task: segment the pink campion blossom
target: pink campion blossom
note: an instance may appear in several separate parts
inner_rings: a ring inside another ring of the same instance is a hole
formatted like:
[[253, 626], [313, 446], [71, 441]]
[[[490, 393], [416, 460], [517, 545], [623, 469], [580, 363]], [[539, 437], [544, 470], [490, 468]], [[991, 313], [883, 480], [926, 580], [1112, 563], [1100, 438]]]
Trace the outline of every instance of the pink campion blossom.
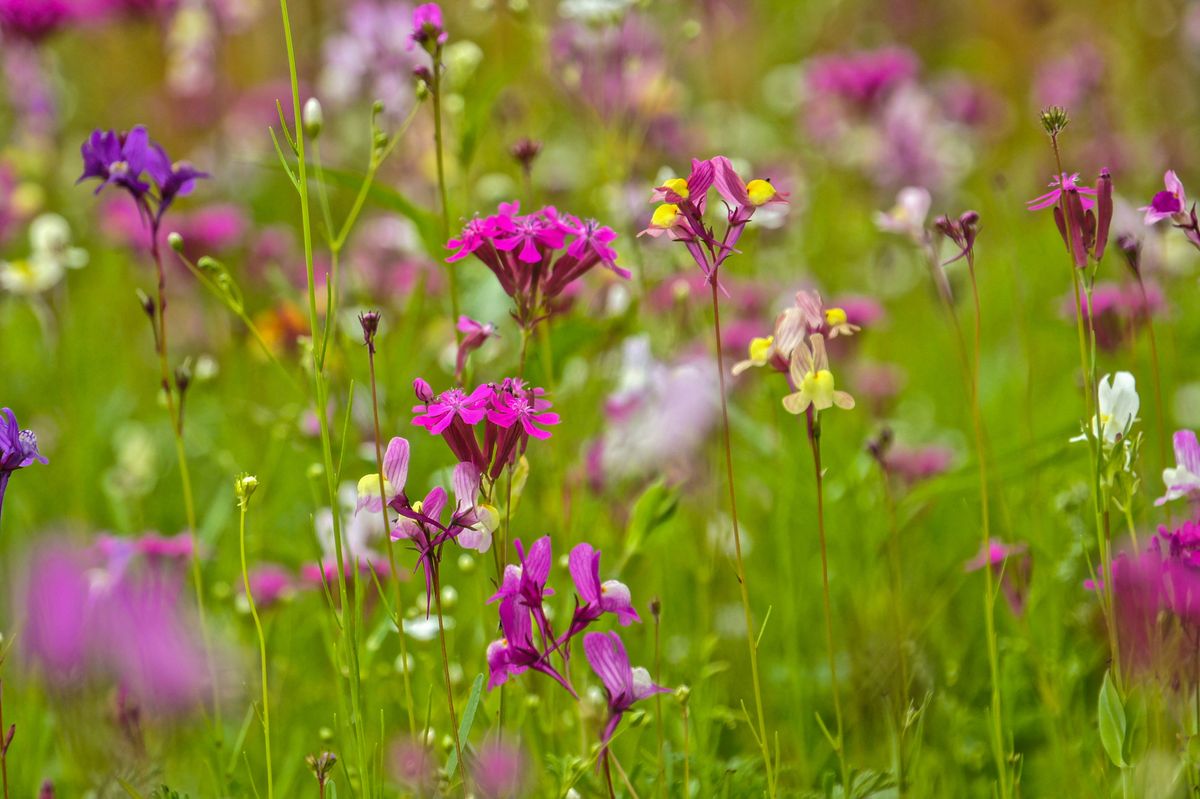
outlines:
[[1029, 211], [1034, 211], [1052, 207], [1058, 204], [1064, 192], [1076, 190], [1080, 196], [1080, 201], [1084, 210], [1092, 209], [1095, 201], [1091, 198], [1096, 195], [1096, 188], [1078, 185], [1079, 173], [1065, 174], [1053, 177], [1048, 185], [1053, 190], [1026, 202]]
[[1157, 507], [1177, 499], [1185, 497], [1194, 502], [1200, 500], [1200, 443], [1194, 430], [1177, 430], [1173, 437], [1173, 446], [1176, 463], [1174, 467], [1163, 468], [1163, 481], [1166, 487], [1165, 494], [1154, 502]]
[[810, 91], [817, 95], [865, 107], [877, 102], [895, 87], [916, 77], [920, 64], [912, 51], [899, 47], [887, 47], [877, 50], [820, 56], [810, 60], [807, 72], [807, 83]]
[[1165, 190], [1156, 193], [1149, 204], [1137, 210], [1145, 212], [1144, 223], [1149, 226], [1168, 218], [1177, 224], [1186, 224], [1189, 219], [1187, 211], [1187, 199], [1184, 187], [1181, 181], [1173, 170], [1168, 170], [1164, 175]]
[[600, 633], [595, 632], [584, 635], [583, 646], [587, 660], [603, 683], [608, 699], [609, 717], [601, 736], [602, 749], [606, 749], [623, 716], [636, 702], [661, 693], [668, 693], [670, 689], [654, 684], [646, 668], [631, 666], [623, 642], [616, 632]]
[[442, 13], [440, 6], [436, 3], [425, 3], [418, 6], [413, 10], [412, 21], [412, 31], [408, 47], [418, 46], [428, 49], [445, 44], [448, 40], [448, 34], [444, 28]]
[[1032, 559], [1029, 554], [1027, 545], [1020, 543], [1009, 545], [993, 539], [986, 552], [982, 549], [976, 556], [964, 565], [966, 572], [973, 572], [988, 568], [1001, 578], [1001, 588], [1012, 612], [1018, 616], [1023, 613], [1032, 575]]
[[416, 738], [405, 738], [392, 745], [390, 758], [391, 772], [399, 784], [409, 791], [414, 791], [418, 796], [431, 795], [437, 785], [437, 761], [430, 746]]
[[490, 323], [481, 323], [465, 315], [460, 315], [457, 322], [457, 329], [463, 335], [456, 353], [455, 380], [461, 382], [469, 355], [484, 345], [486, 341], [499, 335], [495, 325]]

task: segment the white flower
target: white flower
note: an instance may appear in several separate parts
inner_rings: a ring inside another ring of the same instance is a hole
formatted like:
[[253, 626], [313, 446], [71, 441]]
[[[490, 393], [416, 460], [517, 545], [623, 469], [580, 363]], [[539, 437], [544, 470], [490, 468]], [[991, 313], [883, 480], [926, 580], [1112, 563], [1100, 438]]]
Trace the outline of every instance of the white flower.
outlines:
[[34, 219], [29, 228], [30, 254], [27, 258], [14, 261], [0, 261], [0, 287], [17, 294], [31, 295], [43, 292], [51, 288], [59, 282], [67, 269], [79, 269], [88, 263], [88, 254], [85, 250], [71, 246], [71, 232], [68, 222], [58, 214], [46, 213]]
[[[1104, 375], [1098, 386], [1099, 421], [1093, 418], [1091, 427], [1093, 435], [1101, 437], [1105, 444], [1112, 445], [1126, 437], [1137, 417], [1140, 404], [1133, 375], [1128, 372], [1119, 372], [1114, 375]], [[1070, 440], [1083, 442], [1087, 438], [1082, 435]]]
[[881, 231], [908, 236], [918, 242], [924, 237], [925, 222], [931, 206], [931, 195], [925, 188], [910, 186], [900, 190], [893, 208], [887, 212], [875, 212], [874, 222]]

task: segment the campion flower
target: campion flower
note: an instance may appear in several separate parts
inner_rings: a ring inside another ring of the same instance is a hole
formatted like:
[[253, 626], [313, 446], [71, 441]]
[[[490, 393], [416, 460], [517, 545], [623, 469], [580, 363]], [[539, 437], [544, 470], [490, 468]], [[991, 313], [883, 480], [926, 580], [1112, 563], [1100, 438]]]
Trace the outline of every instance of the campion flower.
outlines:
[[888, 473], [895, 476], [908, 485], [943, 474], [954, 464], [955, 452], [951, 447], [935, 444], [913, 447], [897, 444], [888, 448], [882, 458], [882, 464]]
[[558, 424], [560, 416], [550, 410], [551, 404], [541, 388], [530, 388], [518, 378], [506, 378], [498, 384], [490, 383], [480, 385], [468, 393], [464, 389], [453, 388], [436, 395], [424, 380], [414, 381], [414, 389], [421, 403], [413, 408], [413, 424], [426, 428], [432, 434], [441, 436], [460, 462], [469, 462], [491, 481], [497, 479], [505, 468], [524, 454], [530, 438], [547, 439], [552, 433], [544, 428]]
[[1089, 210], [1094, 206], [1095, 202], [1096, 189], [1078, 184], [1079, 173], [1068, 174], [1063, 172], [1062, 175], [1053, 177], [1048, 185], [1052, 190], [1025, 203], [1029, 210], [1034, 211], [1052, 207], [1059, 203], [1064, 192], [1077, 191], [1081, 196], [1080, 201], [1084, 210]]
[[631, 272], [617, 265], [617, 253], [610, 246], [617, 236], [613, 230], [594, 220], [583, 220], [547, 206], [531, 214], [520, 215], [518, 203], [501, 203], [497, 214], [484, 218], [476, 217], [468, 222], [459, 236], [448, 241], [446, 247], [453, 251], [445, 260], [452, 264], [471, 255], [491, 269], [504, 291], [514, 300], [513, 318], [527, 331], [548, 314], [551, 303], [587, 272], [599, 265], [624, 279], [631, 277]]
[[920, 244], [926, 236], [925, 224], [933, 201], [929, 191], [922, 187], [910, 186], [902, 189], [898, 192], [895, 204], [888, 212], [877, 211], [874, 216], [875, 225], [882, 231], [905, 236]]
[[461, 382], [468, 358], [470, 354], [484, 345], [488, 339], [499, 336], [496, 326], [490, 323], [482, 323], [462, 314], [457, 321], [457, 329], [463, 334], [461, 342], [458, 346], [456, 354], [455, 375], [456, 382]]
[[445, 30], [443, 24], [442, 10], [437, 3], [426, 3], [417, 6], [413, 11], [412, 18], [412, 29], [408, 49], [418, 46], [428, 50], [444, 45], [448, 40], [448, 34]]
[[1175, 467], [1163, 468], [1163, 481], [1166, 487], [1166, 493], [1154, 503], [1159, 506], [1171, 501], [1185, 497], [1193, 501], [1200, 499], [1200, 443], [1195, 432], [1190, 430], [1178, 430], [1173, 437], [1173, 445], [1176, 462]]
[[0, 511], [2, 511], [4, 497], [8, 483], [13, 472], [37, 463], [48, 464], [47, 459], [39, 453], [36, 435], [30, 430], [20, 428], [12, 410], [8, 408], [0, 408]]
[[601, 746], [606, 750], [623, 716], [636, 702], [661, 693], [667, 693], [671, 690], [653, 683], [648, 671], [642, 667], [632, 667], [620, 636], [614, 632], [602, 633], [595, 632], [584, 635], [583, 646], [588, 661], [603, 683], [608, 699], [609, 717], [601, 736]]
[[[1090, 426], [1092, 435], [1102, 440], [1106, 446], [1115, 445], [1126, 437], [1137, 418], [1140, 402], [1133, 375], [1127, 371], [1103, 376], [1098, 385], [1099, 421], [1094, 416]], [[1070, 439], [1075, 442], [1088, 440], [1084, 434]]]
[[1144, 221], [1146, 225], [1153, 225], [1165, 219], [1170, 219], [1173, 223], [1183, 225], [1188, 224], [1187, 200], [1184, 187], [1174, 170], [1167, 170], [1164, 175], [1164, 181], [1165, 189], [1155, 194], [1149, 205], [1137, 209], [1145, 212]]
[[862, 108], [877, 102], [894, 88], [916, 77], [920, 66], [916, 57], [910, 50], [898, 47], [887, 47], [882, 49], [820, 56], [810, 60], [806, 75], [809, 90], [819, 96], [835, 99]]
[[796, 390], [783, 398], [783, 406], [789, 413], [796, 414], [804, 413], [811, 407], [815, 413], [836, 406], [845, 409], [852, 409], [855, 403], [853, 397], [844, 391], [836, 390], [834, 376], [830, 373], [823, 335], [813, 334], [807, 343], [802, 342], [796, 347], [792, 355], [789, 371], [791, 381]]
[[1023, 612], [1032, 574], [1032, 559], [1027, 551], [1028, 547], [1022, 542], [1010, 545], [992, 539], [986, 552], [982, 550], [972, 559], [965, 564], [964, 568], [968, 573], [978, 571], [986, 567], [992, 570], [993, 574], [1001, 578], [1001, 588], [1012, 612], [1019, 617]]

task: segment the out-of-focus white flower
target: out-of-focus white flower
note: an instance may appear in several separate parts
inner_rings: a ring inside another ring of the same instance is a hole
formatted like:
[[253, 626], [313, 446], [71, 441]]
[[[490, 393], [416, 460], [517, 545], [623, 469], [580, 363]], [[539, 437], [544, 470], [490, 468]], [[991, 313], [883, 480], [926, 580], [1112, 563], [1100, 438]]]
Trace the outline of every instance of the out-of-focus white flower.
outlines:
[[878, 211], [874, 216], [875, 223], [880, 230], [909, 237], [916, 241], [922, 240], [925, 232], [925, 222], [931, 206], [931, 195], [924, 187], [908, 186], [898, 192], [895, 205], [887, 212]]
[[0, 261], [0, 288], [18, 294], [31, 295], [43, 292], [53, 287], [63, 278], [66, 270], [82, 268], [88, 261], [88, 253], [81, 248], [71, 246], [71, 230], [68, 222], [58, 214], [46, 213], [33, 220], [29, 229], [30, 254], [25, 258], [12, 261]]

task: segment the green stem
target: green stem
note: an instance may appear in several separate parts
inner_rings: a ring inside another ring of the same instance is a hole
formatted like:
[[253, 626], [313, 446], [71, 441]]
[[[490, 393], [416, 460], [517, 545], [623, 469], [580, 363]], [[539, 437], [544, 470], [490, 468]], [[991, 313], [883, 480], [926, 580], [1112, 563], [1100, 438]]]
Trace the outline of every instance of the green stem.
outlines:
[[459, 772], [462, 776], [464, 796], [470, 796], [470, 792], [467, 779], [467, 765], [463, 758], [457, 715], [453, 695], [453, 690], [449, 668], [449, 662], [444, 623], [441, 593], [440, 576], [440, 569], [435, 560], [431, 558], [434, 594], [441, 650], [442, 667], [452, 731], [452, 736], [456, 752]]
[[248, 606], [255, 628], [258, 641], [260, 661], [262, 704], [262, 722], [263, 726], [268, 799], [273, 799], [273, 780], [271, 748], [269, 702], [266, 643], [261, 622], [252, 593], [248, 571], [246, 552], [246, 517], [248, 506], [248, 496], [239, 501], [239, 544], [243, 584]]
[[[341, 625], [347, 636], [345, 643], [351, 698], [351, 725], [356, 739], [360, 776], [366, 786], [365, 792], [369, 797], [373, 793], [369, 784], [371, 767], [366, 744], [360, 690], [361, 676], [358, 655], [356, 615], [350, 605], [346, 582], [342, 535], [328, 418], [326, 410], [328, 400], [323, 360], [318, 349], [323, 338], [320, 334], [314, 274], [312, 225], [305, 148], [304, 126], [297, 123], [295, 131], [297, 166], [297, 188], [300, 201], [308, 299], [314, 387], [327, 489], [332, 517], [340, 605]], [[297, 68], [287, 0], [279, 0], [287, 54], [295, 120], [302, 120]]]
[[[442, 46], [439, 42], [435, 47], [432, 56], [432, 77], [431, 94], [433, 106], [435, 153], [438, 186], [441, 211], [443, 240], [449, 239], [450, 217], [448, 196], [445, 173], [442, 116]], [[457, 277], [457, 270], [452, 267], [447, 270], [449, 278], [448, 287], [451, 304], [452, 322], [455, 332], [456, 344], [462, 345], [462, 332], [458, 330], [457, 321], [460, 314]]]
[[820, 425], [814, 409], [810, 406], [806, 414], [806, 427], [813, 459], [817, 506], [817, 516], [822, 572], [822, 593], [828, 662], [835, 711], [836, 737], [835, 753], [839, 761], [844, 795], [850, 795], [852, 787], [844, 746], [844, 727], [834, 641], [824, 510], [823, 487], [823, 476], [820, 449]]
[[718, 282], [713, 274], [711, 288], [717, 365], [721, 401], [723, 437], [731, 518], [735, 552], [735, 565], [744, 617], [756, 710], [758, 731], [756, 738], [762, 754], [769, 795], [772, 799], [776, 796], [776, 777], [770, 752], [759, 673], [757, 646], [746, 573], [743, 558], [736, 503], [736, 492], [723, 356], [718, 297]]

